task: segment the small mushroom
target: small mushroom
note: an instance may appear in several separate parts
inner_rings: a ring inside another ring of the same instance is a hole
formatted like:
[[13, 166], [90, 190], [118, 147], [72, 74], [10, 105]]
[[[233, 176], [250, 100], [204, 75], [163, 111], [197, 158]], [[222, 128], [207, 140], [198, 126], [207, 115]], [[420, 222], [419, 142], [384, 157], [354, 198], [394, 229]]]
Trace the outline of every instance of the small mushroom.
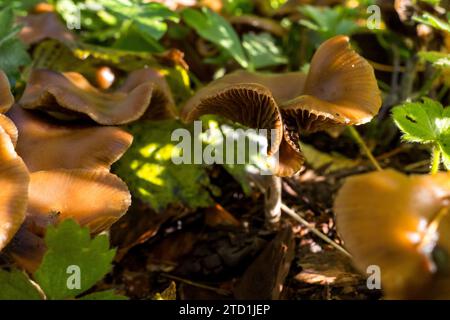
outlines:
[[113, 71], [110, 67], [106, 66], [100, 66], [96, 71], [96, 83], [99, 88], [105, 90], [110, 88], [114, 82], [115, 78], [115, 75]]
[[49, 223], [59, 222], [65, 219], [75, 219], [80, 225], [89, 227], [92, 233], [98, 233], [108, 228], [127, 211], [131, 203], [131, 196], [125, 183], [110, 172], [78, 169], [70, 170], [60, 169], [56, 170], [35, 172], [30, 175], [29, 198], [27, 212], [27, 222], [34, 225], [35, 229], [45, 229]]
[[13, 237], [20, 227], [25, 218], [25, 213], [27, 206], [28, 192], [29, 176], [27, 168], [22, 160], [15, 151], [10, 137], [2, 127], [0, 127], [0, 216], [0, 251], [4, 248]]
[[113, 92], [107, 92], [101, 91], [94, 87], [79, 73], [69, 72], [63, 74], [47, 70], [37, 69], [32, 71], [24, 93], [19, 103], [26, 109], [39, 109], [55, 115], [68, 115], [74, 118], [88, 117], [98, 123], [105, 125], [114, 125], [125, 124], [137, 120], [146, 114], [145, 118], [173, 116], [173, 101], [167, 85], [161, 75], [156, 71], [149, 69], [140, 70], [133, 72], [119, 89]]
[[1, 70], [0, 71], [0, 114], [3, 113], [7, 112], [14, 102], [14, 98], [11, 92], [10, 87], [9, 81], [5, 73]]
[[193, 121], [203, 115], [208, 114], [214, 114], [219, 115], [252, 128], [271, 130], [275, 130], [276, 133], [274, 137], [275, 141], [271, 141], [272, 148], [268, 150], [269, 155], [275, 153], [278, 149], [282, 139], [282, 123], [281, 116], [274, 98], [269, 90], [265, 87], [256, 83], [240, 84], [234, 84], [235, 74], [229, 77], [225, 77], [199, 90], [196, 95], [187, 102], [182, 111], [182, 115], [187, 122]]
[[107, 127], [70, 124], [62, 124], [47, 116], [36, 114], [23, 109], [16, 105], [10, 111], [8, 115], [15, 123], [20, 134], [16, 148], [31, 172], [55, 169], [98, 169], [109, 170], [110, 166], [122, 156], [132, 143], [132, 135], [116, 127]]
[[[435, 175], [407, 176], [392, 169], [349, 177], [337, 195], [334, 208], [337, 220], [337, 228], [360, 271], [366, 273], [369, 266], [379, 266], [381, 273], [381, 285], [388, 298], [396, 299], [403, 298], [443, 298], [442, 293], [450, 299], [449, 288], [442, 290], [442, 281], [449, 283], [450, 266], [447, 261], [441, 264], [435, 257], [438, 251], [447, 260], [450, 256], [450, 222], [448, 212], [450, 204], [450, 173], [440, 173]], [[439, 292], [430, 289], [440, 287]]]
[[44, 13], [30, 14], [19, 19], [19, 23], [24, 25], [19, 34], [20, 39], [26, 44], [29, 45], [35, 44], [46, 39], [54, 39], [67, 44], [73, 43], [76, 39], [75, 35], [69, 31], [54, 12], [42, 12]]
[[281, 104], [283, 118], [292, 118], [298, 122], [300, 130], [310, 132], [327, 129], [331, 125], [358, 125], [370, 121], [377, 113], [382, 103], [373, 68], [369, 63], [350, 48], [348, 36], [337, 36], [323, 43], [312, 59], [302, 95]]
[[301, 169], [304, 159], [298, 143], [300, 133], [308, 133], [320, 130], [331, 129], [337, 126], [362, 124], [370, 120], [378, 111], [381, 105], [381, 98], [373, 69], [367, 61], [349, 47], [349, 37], [337, 36], [323, 43], [314, 54], [308, 74], [294, 72], [275, 75], [240, 71], [229, 74], [215, 81], [198, 91], [183, 107], [181, 115], [185, 121], [190, 122], [205, 114], [216, 114], [252, 128], [276, 130], [275, 141], [271, 141], [269, 156], [278, 152], [279, 162], [273, 173], [280, 176], [291, 176]]

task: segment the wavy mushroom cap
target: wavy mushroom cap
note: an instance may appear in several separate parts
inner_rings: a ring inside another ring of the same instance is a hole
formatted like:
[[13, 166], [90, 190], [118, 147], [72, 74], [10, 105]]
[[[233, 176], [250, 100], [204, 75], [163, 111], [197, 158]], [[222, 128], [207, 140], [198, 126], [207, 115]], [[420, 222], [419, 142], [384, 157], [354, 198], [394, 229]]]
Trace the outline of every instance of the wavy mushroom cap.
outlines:
[[177, 113], [173, 96], [172, 95], [171, 90], [163, 74], [159, 70], [148, 68], [136, 70], [131, 73], [118, 91], [126, 93], [131, 91], [142, 83], [149, 82], [153, 84], [153, 92], [149, 106], [142, 118], [142, 119], [153, 120], [158, 120], [171, 119], [176, 117]]
[[0, 251], [4, 248], [13, 237], [20, 227], [25, 218], [25, 212], [27, 207], [29, 176], [28, 171], [22, 160], [17, 154], [9, 136], [4, 129], [0, 127]]
[[[441, 234], [435, 227], [436, 218], [444, 211], [449, 209], [450, 189], [450, 173], [440, 173], [436, 175], [416, 176], [407, 176], [392, 170], [381, 171], [350, 177], [344, 184], [337, 196], [334, 209], [336, 214], [338, 231], [341, 235], [346, 246], [353, 255], [356, 266], [364, 273], [370, 265], [379, 266], [381, 271], [381, 284], [388, 298], [422, 298], [431, 296], [428, 289], [436, 284], [434, 282], [439, 273], [439, 266], [433, 258], [435, 250], [442, 240], [446, 255], [450, 254], [448, 240], [450, 229]], [[446, 223], [441, 226], [450, 225]]]
[[3, 113], [7, 112], [13, 104], [14, 102], [14, 98], [11, 92], [9, 81], [5, 73], [1, 70], [0, 71], [0, 114]]
[[36, 114], [23, 109], [15, 105], [8, 114], [18, 128], [19, 136], [16, 149], [31, 172], [56, 169], [98, 169], [109, 170], [111, 165], [119, 159], [131, 145], [133, 138], [130, 134], [123, 130], [115, 127], [106, 127], [62, 124], [48, 116]]
[[14, 123], [11, 119], [6, 116], [2, 114], [0, 114], [0, 128], [2, 128], [5, 132], [9, 136], [14, 147], [16, 147], [18, 138], [18, 130]]
[[306, 77], [303, 73], [295, 72], [280, 74], [268, 74], [243, 71], [236, 71], [225, 76], [200, 89], [186, 104], [183, 108], [181, 114], [184, 121], [189, 122], [194, 120], [205, 114], [217, 114], [251, 128], [260, 129], [275, 130], [275, 141], [269, 141], [271, 147], [268, 151], [268, 155], [275, 155], [279, 161], [273, 169], [274, 174], [278, 176], [291, 176], [300, 170], [304, 162], [304, 158], [299, 146], [299, 137], [295, 130], [290, 130], [282, 120], [278, 105], [280, 103], [298, 96], [302, 91]]
[[302, 95], [285, 102], [281, 106], [283, 117], [288, 117], [296, 120], [301, 130], [310, 132], [326, 129], [333, 125], [356, 125], [368, 122], [377, 114], [382, 102], [380, 93], [372, 66], [362, 57], [352, 50], [349, 43], [349, 38], [345, 36], [336, 36], [323, 43], [318, 49], [312, 59]]
[[125, 124], [137, 120], [146, 114], [166, 115], [167, 111], [172, 100], [165, 93], [170, 92], [167, 88], [164, 94], [162, 89], [158, 86], [156, 77], [152, 78], [142, 76], [143, 72], [133, 72], [121, 88], [113, 92], [104, 92], [92, 86], [80, 73], [70, 72], [63, 74], [47, 70], [40, 69], [32, 71], [23, 96], [19, 102], [25, 109], [39, 109], [55, 115], [63, 115], [75, 118], [88, 117], [101, 125], [116, 125]]
[[54, 12], [42, 12], [44, 13], [30, 14], [19, 19], [19, 22], [24, 25], [19, 34], [20, 39], [26, 44], [31, 45], [46, 39], [54, 39], [64, 43], [70, 43], [76, 41], [75, 35], [69, 31]]
[[89, 227], [92, 233], [98, 233], [107, 229], [124, 214], [126, 213], [131, 203], [131, 196], [125, 183], [119, 178], [109, 172], [79, 169], [71, 170], [59, 170], [32, 172], [29, 189], [29, 201], [27, 211], [27, 220], [34, 225], [34, 229], [45, 229], [49, 223], [59, 222], [66, 219], [75, 219], [80, 225]]

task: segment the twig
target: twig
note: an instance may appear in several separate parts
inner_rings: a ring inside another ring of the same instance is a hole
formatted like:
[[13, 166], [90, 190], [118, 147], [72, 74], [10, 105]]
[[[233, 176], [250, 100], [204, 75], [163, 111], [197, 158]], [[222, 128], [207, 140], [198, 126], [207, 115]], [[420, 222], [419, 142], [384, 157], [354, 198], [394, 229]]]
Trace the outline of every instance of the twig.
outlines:
[[209, 290], [217, 293], [221, 295], [231, 295], [231, 292], [227, 290], [223, 289], [216, 288], [206, 285], [194, 282], [190, 280], [181, 278], [179, 277], [164, 273], [161, 273], [161, 276], [165, 277], [169, 279], [177, 281], [193, 286], [207, 290]]
[[316, 229], [315, 227], [303, 218], [293, 210], [288, 207], [284, 204], [282, 202], [281, 207], [281, 208], [284, 212], [297, 221], [302, 224], [309, 230], [317, 236], [334, 247], [335, 248], [343, 253], [351, 258], [351, 254], [347, 251], [341, 246], [332, 240], [324, 234]]

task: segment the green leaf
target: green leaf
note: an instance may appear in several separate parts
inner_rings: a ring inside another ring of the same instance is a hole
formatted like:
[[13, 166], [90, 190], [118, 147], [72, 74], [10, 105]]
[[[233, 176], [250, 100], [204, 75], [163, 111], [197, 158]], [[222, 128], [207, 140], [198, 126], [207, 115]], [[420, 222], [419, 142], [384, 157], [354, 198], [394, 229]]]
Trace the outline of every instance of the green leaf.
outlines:
[[179, 121], [169, 120], [137, 123], [126, 127], [134, 137], [133, 145], [114, 167], [114, 171], [125, 181], [135, 197], [139, 198], [157, 211], [163, 210], [170, 204], [182, 204], [191, 208], [206, 207], [214, 204], [210, 194], [216, 190], [211, 184], [208, 176], [203, 165], [193, 164], [173, 164], [172, 155], [180, 152], [176, 146], [178, 142], [171, 142], [172, 132], [177, 129], [185, 129], [192, 134], [193, 140], [192, 127], [184, 127]]
[[8, 7], [0, 11], [0, 68], [12, 79], [19, 77], [19, 68], [27, 64], [31, 61], [26, 51], [24, 46], [17, 37], [18, 32], [20, 31], [20, 27], [14, 26], [14, 15], [11, 7]]
[[419, 57], [433, 64], [433, 66], [440, 68], [450, 68], [450, 54], [434, 51], [422, 51], [424, 52], [419, 52]]
[[106, 291], [95, 292], [79, 298], [78, 300], [128, 300], [128, 297], [121, 295], [119, 295], [115, 294], [114, 290], [108, 290]]
[[288, 62], [287, 58], [283, 55], [282, 50], [276, 45], [275, 40], [270, 34], [266, 33], [255, 34], [253, 33], [248, 33], [243, 36], [243, 45], [249, 58], [250, 62], [254, 69], [269, 67], [284, 64]]
[[38, 291], [32, 284], [26, 274], [18, 270], [7, 271], [0, 269], [0, 300], [41, 300], [42, 298]]
[[322, 38], [324, 40], [340, 34], [350, 35], [357, 31], [359, 28], [354, 18], [354, 11], [338, 6], [332, 8], [322, 7], [317, 7], [309, 5], [304, 5], [299, 7], [299, 11], [308, 19], [301, 19], [298, 23], [318, 33]]
[[202, 8], [201, 12], [193, 9], [186, 9], [182, 11], [182, 17], [186, 24], [192, 28], [202, 37], [218, 46], [230, 54], [243, 68], [247, 68], [249, 64], [238, 36], [232, 27], [225, 18], [207, 8]]
[[450, 24], [428, 13], [424, 13], [423, 15], [419, 16], [413, 16], [413, 20], [430, 26], [435, 28], [436, 29], [448, 32], [450, 32]]
[[[89, 289], [106, 275], [111, 270], [111, 266], [115, 253], [115, 249], [109, 249], [109, 241], [107, 235], [99, 235], [91, 240], [89, 229], [80, 227], [75, 221], [71, 220], [62, 221], [57, 227], [49, 227], [46, 233], [45, 240], [48, 249], [39, 268], [33, 276], [45, 293], [48, 299], [62, 299], [73, 298]], [[80, 280], [79, 288], [75, 280], [78, 275]]]
[[167, 32], [167, 25], [166, 21], [178, 22], [179, 20], [178, 14], [159, 3], [152, 2], [148, 3], [137, 3], [125, 0], [101, 0], [100, 2], [107, 11], [118, 17], [123, 21], [130, 20], [137, 26], [137, 29], [145, 35], [151, 37], [156, 40], [158, 40]]
[[445, 108], [438, 102], [428, 98], [424, 98], [422, 102], [407, 103], [393, 108], [392, 112], [394, 121], [403, 133], [403, 138], [408, 141], [431, 144], [440, 148], [442, 155], [442, 161], [447, 168], [450, 168], [450, 107]]
[[395, 107], [392, 112], [394, 120], [397, 125], [404, 133], [403, 138], [408, 141], [427, 143], [433, 142], [437, 140], [440, 133], [440, 129], [437, 120], [441, 118], [443, 113], [443, 108], [440, 103], [424, 97], [424, 102], [407, 103], [400, 106]]

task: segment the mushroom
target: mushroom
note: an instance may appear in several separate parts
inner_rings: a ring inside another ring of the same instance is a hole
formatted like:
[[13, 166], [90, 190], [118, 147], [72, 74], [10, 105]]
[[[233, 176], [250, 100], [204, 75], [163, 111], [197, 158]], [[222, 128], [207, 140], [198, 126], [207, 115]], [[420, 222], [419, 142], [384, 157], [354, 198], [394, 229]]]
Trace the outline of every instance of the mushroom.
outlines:
[[174, 109], [172, 97], [165, 81], [158, 71], [150, 69], [138, 70], [131, 73], [123, 85], [117, 90], [113, 92], [101, 91], [94, 87], [80, 74], [75, 72], [59, 73], [50, 70], [36, 69], [31, 72], [30, 77], [23, 95], [19, 102], [21, 106], [27, 109], [37, 109], [45, 111], [55, 116], [78, 118], [87, 117], [100, 124], [107, 125], [114, 125], [125, 124], [136, 120], [144, 116], [148, 119], [167, 117], [173, 117]]
[[198, 91], [184, 106], [180, 116], [188, 123], [205, 114], [216, 114], [252, 128], [276, 130], [275, 141], [271, 141], [271, 147], [268, 152], [269, 156], [279, 151], [279, 163], [273, 172], [279, 176], [291, 176], [300, 170], [304, 159], [298, 144], [300, 133], [307, 133], [341, 126], [367, 123], [378, 111], [381, 105], [381, 98], [373, 69], [367, 61], [349, 47], [349, 37], [337, 36], [324, 42], [314, 54], [308, 74], [297, 72], [273, 75], [240, 71], [225, 76], [215, 81]]
[[27, 219], [37, 230], [46, 228], [49, 223], [57, 223], [66, 219], [75, 219], [80, 225], [89, 227], [92, 233], [98, 233], [108, 228], [127, 211], [131, 203], [131, 196], [125, 183], [116, 176], [108, 172], [95, 170], [76, 169], [70, 170], [61, 169], [57, 170], [35, 172], [30, 175], [29, 198], [27, 212]]
[[29, 176], [27, 168], [22, 160], [15, 151], [10, 137], [0, 125], [0, 215], [0, 251], [4, 248], [13, 237], [20, 227], [25, 218], [25, 213], [27, 206], [28, 192]]
[[[29, 198], [24, 200], [22, 218], [16, 229], [18, 229], [24, 218], [26, 208], [26, 220], [5, 251], [20, 266], [30, 272], [34, 272], [38, 267], [46, 251], [45, 243], [43, 239], [48, 226], [56, 224], [65, 219], [73, 219], [81, 225], [89, 228], [92, 234], [96, 234], [106, 230], [123, 215], [126, 213], [131, 203], [131, 196], [125, 183], [115, 175], [103, 170], [71, 169], [73, 170], [59, 169], [60, 170], [42, 171], [31, 173], [28, 192]], [[23, 194], [27, 196], [27, 183]], [[12, 236], [17, 230], [11, 230]], [[16, 201], [22, 199], [17, 196]]]
[[39, 115], [23, 109], [16, 105], [10, 111], [8, 115], [15, 123], [20, 134], [17, 145], [17, 151], [21, 156], [31, 172], [55, 169], [98, 169], [109, 170], [111, 165], [122, 156], [132, 143], [132, 136], [123, 130], [115, 127], [107, 127], [72, 124], [63, 124], [45, 115]]
[[[337, 220], [337, 229], [344, 241], [345, 245], [353, 256], [355, 264], [361, 272], [366, 273], [368, 266], [377, 265], [381, 271], [381, 284], [388, 298], [396, 299], [403, 298], [450, 298], [449, 277], [450, 266], [448, 262], [450, 251], [450, 217], [448, 213], [450, 206], [450, 173], [441, 173], [434, 175], [421, 175], [407, 176], [393, 170], [387, 170], [354, 176], [347, 179], [337, 196], [334, 208]], [[444, 259], [436, 259], [437, 254], [442, 255]], [[447, 283], [447, 289], [442, 285]]]
[[24, 25], [19, 34], [19, 37], [25, 44], [30, 45], [38, 43], [46, 39], [54, 39], [66, 44], [72, 44], [76, 39], [75, 35], [69, 31], [66, 27], [59, 19], [56, 13], [52, 12], [42, 12], [44, 13], [30, 14], [19, 19], [19, 23]]
[[5, 73], [1, 70], [0, 71], [0, 114], [3, 113], [7, 112], [13, 104], [14, 102], [14, 98], [11, 92], [10, 87], [9, 81]]
[[2, 128], [9, 137], [14, 147], [16, 147], [17, 142], [18, 138], [18, 130], [14, 123], [11, 119], [6, 116], [2, 114], [0, 114], [0, 128]]

